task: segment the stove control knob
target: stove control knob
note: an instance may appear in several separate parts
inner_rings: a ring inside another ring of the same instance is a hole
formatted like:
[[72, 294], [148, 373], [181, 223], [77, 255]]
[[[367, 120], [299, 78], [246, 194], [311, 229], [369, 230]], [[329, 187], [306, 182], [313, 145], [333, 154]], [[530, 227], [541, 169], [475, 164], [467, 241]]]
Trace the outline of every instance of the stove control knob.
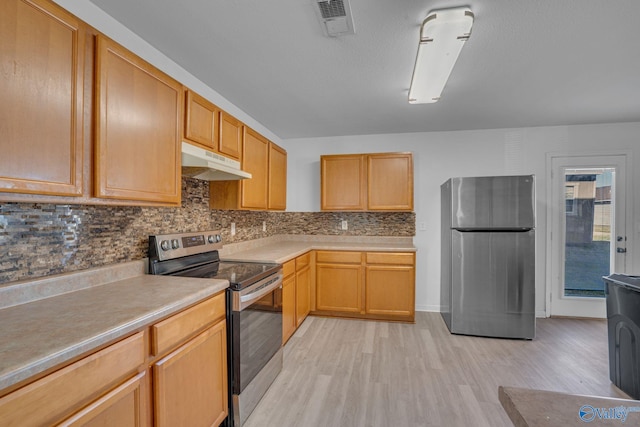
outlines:
[[207, 237], [208, 243], [212, 244], [216, 243], [216, 240], [214, 235], [210, 235]]
[[216, 234], [215, 237], [216, 242], [221, 242], [222, 238], [221, 240], [221, 236], [220, 234]]
[[178, 239], [173, 239], [171, 242], [172, 249], [178, 249], [180, 247]]
[[168, 240], [163, 240], [162, 242], [161, 240], [160, 246], [163, 251], [166, 251], [170, 249], [170, 244]]

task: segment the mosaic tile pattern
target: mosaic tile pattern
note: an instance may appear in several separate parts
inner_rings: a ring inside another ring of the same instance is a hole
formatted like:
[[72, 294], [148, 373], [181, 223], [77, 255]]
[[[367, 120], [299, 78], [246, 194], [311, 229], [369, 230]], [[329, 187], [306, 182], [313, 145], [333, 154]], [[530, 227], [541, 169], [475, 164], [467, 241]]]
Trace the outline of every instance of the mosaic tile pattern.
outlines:
[[[415, 213], [368, 213], [223, 211], [209, 209], [209, 186], [207, 182], [188, 178], [182, 180], [182, 206], [178, 208], [39, 204], [19, 203], [0, 203], [0, 284], [14, 281], [141, 259], [148, 255], [148, 235], [212, 229], [222, 229], [223, 242], [234, 243], [283, 234], [362, 236], [415, 236]], [[340, 220], [347, 220], [350, 228], [346, 231], [340, 230]], [[236, 236], [230, 236], [231, 222], [236, 224]], [[263, 222], [267, 224], [263, 232]]]

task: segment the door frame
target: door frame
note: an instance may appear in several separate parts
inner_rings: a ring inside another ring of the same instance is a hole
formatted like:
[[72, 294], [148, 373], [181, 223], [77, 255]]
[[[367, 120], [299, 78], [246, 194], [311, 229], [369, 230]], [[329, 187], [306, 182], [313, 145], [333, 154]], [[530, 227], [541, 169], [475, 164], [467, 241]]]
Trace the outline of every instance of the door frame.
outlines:
[[632, 154], [631, 150], [620, 149], [614, 150], [574, 152], [550, 152], [546, 153], [546, 216], [546, 228], [545, 239], [546, 255], [545, 278], [545, 316], [550, 318], [551, 314], [552, 295], [554, 291], [553, 284], [553, 274], [554, 256], [552, 235], [556, 227], [556, 221], [560, 216], [559, 212], [560, 206], [556, 206], [553, 199], [554, 192], [553, 167], [554, 158], [594, 158], [594, 163], [598, 163], [596, 159], [605, 157], [620, 156], [624, 157], [624, 180], [619, 182], [616, 178], [616, 187], [620, 187], [624, 190], [623, 209], [627, 239], [626, 243], [627, 255], [624, 269], [628, 270], [631, 260], [629, 255], [633, 253], [633, 238], [629, 238], [633, 206], [633, 195], [631, 191], [632, 172], [629, 167], [632, 163]]

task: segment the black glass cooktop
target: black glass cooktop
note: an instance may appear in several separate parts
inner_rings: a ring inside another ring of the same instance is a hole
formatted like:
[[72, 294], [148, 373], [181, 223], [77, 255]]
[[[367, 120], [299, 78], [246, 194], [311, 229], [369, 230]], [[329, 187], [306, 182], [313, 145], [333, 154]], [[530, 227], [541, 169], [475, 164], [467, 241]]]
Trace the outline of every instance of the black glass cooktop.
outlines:
[[228, 280], [232, 289], [241, 289], [266, 277], [277, 272], [281, 268], [280, 264], [271, 263], [237, 262], [221, 261], [219, 262], [211, 263], [173, 273], [173, 275], [188, 277], [209, 278]]

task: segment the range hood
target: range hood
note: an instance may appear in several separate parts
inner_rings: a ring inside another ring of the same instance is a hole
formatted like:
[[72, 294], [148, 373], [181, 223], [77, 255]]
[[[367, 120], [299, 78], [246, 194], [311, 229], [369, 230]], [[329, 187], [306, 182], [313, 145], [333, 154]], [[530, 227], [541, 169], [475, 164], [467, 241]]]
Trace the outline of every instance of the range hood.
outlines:
[[252, 177], [252, 175], [240, 169], [240, 162], [220, 155], [185, 142], [182, 142], [182, 175], [185, 176], [208, 181], [222, 181], [248, 179]]

